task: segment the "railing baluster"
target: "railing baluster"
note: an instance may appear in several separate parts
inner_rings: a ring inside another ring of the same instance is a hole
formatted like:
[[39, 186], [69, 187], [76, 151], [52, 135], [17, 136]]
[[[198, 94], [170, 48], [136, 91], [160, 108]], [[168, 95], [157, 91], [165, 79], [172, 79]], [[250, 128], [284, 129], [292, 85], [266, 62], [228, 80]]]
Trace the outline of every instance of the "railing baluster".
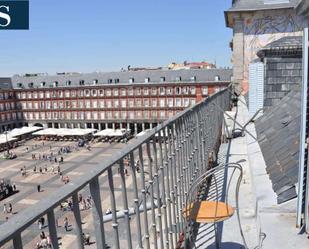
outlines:
[[81, 218], [79, 205], [78, 196], [78, 192], [75, 192], [72, 197], [73, 205], [73, 210], [75, 222], [75, 227], [77, 238], [77, 243], [78, 249], [84, 249], [84, 241], [82, 233], [83, 233], [82, 230]]
[[23, 249], [22, 239], [21, 237], [21, 233], [17, 233], [13, 238], [13, 245], [14, 249]]
[[152, 226], [153, 239], [154, 247], [156, 249], [158, 248], [157, 236], [156, 225], [156, 219], [154, 197], [154, 192], [153, 179], [152, 166], [153, 162], [150, 149], [150, 142], [148, 141], [146, 145], [147, 155], [148, 159], [149, 171], [149, 176], [150, 194], [151, 208]]
[[148, 225], [148, 219], [147, 214], [148, 216], [147, 203], [147, 195], [146, 191], [145, 174], [145, 169], [143, 156], [142, 145], [139, 148], [139, 157], [141, 172], [142, 190], [143, 201], [144, 217], [144, 225], [146, 244], [146, 248], [149, 249], [150, 249], [150, 241]]
[[128, 203], [127, 193], [125, 176], [124, 171], [124, 165], [123, 160], [122, 158], [119, 162], [119, 167], [121, 178], [122, 195], [123, 199], [124, 210], [126, 227], [127, 239], [127, 243], [128, 249], [132, 249], [132, 240], [131, 235], [130, 220], [130, 216], [129, 212]]
[[137, 231], [137, 235], [138, 243], [139, 248], [143, 248], [142, 241], [141, 225], [140, 218], [139, 200], [138, 193], [138, 189], [136, 175], [136, 169], [134, 163], [134, 155], [132, 151], [130, 154], [130, 165], [132, 176], [133, 181], [134, 199], [134, 204], [136, 216]]
[[93, 205], [92, 209], [93, 215], [93, 220], [95, 229], [96, 243], [98, 249], [102, 249], [100, 248], [106, 249], [105, 234], [104, 230], [103, 217], [101, 202], [100, 190], [99, 181], [98, 177], [95, 177], [90, 183], [89, 188], [90, 186], [90, 191], [93, 201]]
[[[169, 219], [169, 232], [171, 248], [174, 248], [174, 245], [177, 240], [176, 238], [174, 242], [174, 238], [173, 235], [177, 235], [177, 231], [175, 223], [176, 222], [175, 207], [175, 198], [174, 194], [175, 192], [174, 185], [174, 181], [172, 171], [172, 159], [171, 155], [172, 151], [171, 152], [172, 147], [171, 142], [174, 135], [172, 130], [170, 130], [168, 125], [167, 129], [167, 133], [168, 135], [166, 137], [166, 132], [164, 128], [163, 133], [164, 147], [165, 155], [165, 159], [164, 163], [166, 167], [166, 175], [167, 197], [167, 208]], [[173, 208], [173, 213], [172, 210], [172, 206]], [[172, 199], [171, 197], [172, 194]]]
[[49, 233], [53, 249], [59, 249], [59, 245], [58, 240], [57, 231], [55, 219], [54, 211], [52, 208], [47, 214], [48, 223]]
[[[167, 211], [166, 194], [165, 183], [166, 179], [164, 172], [164, 165], [165, 165], [163, 157], [162, 138], [164, 139], [164, 144], [166, 144], [165, 137], [162, 137], [161, 135], [161, 131], [159, 131], [158, 135], [159, 150], [160, 162], [160, 166], [158, 170], [158, 174], [160, 172], [158, 175], [158, 182], [160, 182], [160, 175], [162, 180], [160, 186], [162, 186], [161, 190], [162, 196], [162, 204], [164, 220], [164, 224], [165, 230], [164, 228], [165, 234], [165, 240], [166, 248], [169, 248], [170, 246], [169, 230], [171, 229], [171, 224], [172, 223], [168, 224], [167, 217]], [[165, 132], [165, 129], [163, 129], [163, 132]], [[169, 196], [169, 192], [168, 190], [168, 194]], [[170, 212], [169, 215], [170, 217]], [[162, 236], [163, 238], [163, 233]]]
[[114, 245], [116, 249], [118, 249], [120, 248], [119, 239], [118, 226], [117, 217], [116, 204], [114, 188], [113, 175], [112, 169], [111, 166], [108, 170], [108, 179], [109, 185], [110, 197], [112, 212], [112, 224], [114, 235], [114, 241], [113, 245]]
[[157, 204], [157, 215], [158, 219], [160, 236], [159, 235], [160, 240], [160, 244], [161, 248], [164, 248], [164, 242], [163, 238], [164, 238], [163, 234], [162, 219], [161, 202], [160, 189], [160, 179], [158, 173], [158, 165], [157, 154], [156, 139], [155, 137], [152, 141], [153, 148], [154, 166], [154, 178], [156, 190]]

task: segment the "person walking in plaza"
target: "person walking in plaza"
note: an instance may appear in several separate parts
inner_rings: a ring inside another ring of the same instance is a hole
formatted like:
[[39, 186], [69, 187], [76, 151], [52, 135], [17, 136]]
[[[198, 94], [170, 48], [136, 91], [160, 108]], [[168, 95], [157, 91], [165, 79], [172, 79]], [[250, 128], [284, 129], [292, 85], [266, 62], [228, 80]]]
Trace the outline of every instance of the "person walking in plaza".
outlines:
[[41, 186], [39, 185], [37, 185], [37, 191], [40, 192], [41, 192]]
[[40, 167], [39, 170], [39, 171], [42, 175], [43, 172], [42, 167]]
[[12, 204], [10, 203], [8, 204], [8, 208], [7, 212], [12, 214]]
[[3, 212], [4, 214], [9, 212], [8, 211], [6, 204], [4, 204], [3, 207]]
[[68, 219], [66, 216], [64, 219], [64, 226], [66, 233], [68, 230], [68, 225], [69, 227]]

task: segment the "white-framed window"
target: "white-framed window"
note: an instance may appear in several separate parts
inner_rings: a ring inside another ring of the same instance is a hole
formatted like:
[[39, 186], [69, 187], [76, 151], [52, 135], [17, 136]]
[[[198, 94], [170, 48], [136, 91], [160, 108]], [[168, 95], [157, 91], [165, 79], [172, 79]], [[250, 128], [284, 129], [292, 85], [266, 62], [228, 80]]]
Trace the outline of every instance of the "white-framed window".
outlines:
[[149, 107], [149, 100], [148, 99], [144, 99], [144, 103], [143, 106], [145, 107]]
[[175, 94], [177, 95], [181, 95], [181, 87], [175, 87]]
[[196, 94], [196, 90], [195, 86], [191, 86], [190, 89], [190, 94], [194, 94], [192, 95]]
[[191, 101], [191, 106], [195, 105], [196, 103], [196, 99], [192, 98]]
[[114, 108], [118, 108], [119, 106], [119, 100], [117, 99], [118, 100], [114, 100]]
[[63, 91], [58, 91], [58, 95], [61, 99], [63, 96]]
[[84, 95], [87, 97], [91, 96], [90, 95], [90, 90], [89, 89], [85, 89], [84, 91]]
[[121, 88], [121, 96], [126, 96], [126, 89], [125, 88]]
[[164, 87], [160, 87], [159, 89], [159, 93], [160, 95], [164, 95], [165, 93], [165, 88]]
[[86, 100], [85, 102], [86, 106], [87, 109], [91, 108], [91, 104], [90, 100]]
[[141, 107], [141, 101], [142, 103], [141, 99], [137, 99], [136, 101], [136, 105], [137, 107]]
[[157, 93], [157, 88], [156, 87], [152, 87], [151, 89], [151, 93], [152, 95], [156, 95]]
[[174, 105], [174, 103], [172, 102], [174, 102], [173, 99], [174, 98], [169, 98], [168, 101], [168, 107], [173, 107]]
[[99, 96], [104, 96], [104, 91], [105, 90], [101, 89], [99, 91]]
[[134, 101], [135, 100], [131, 99], [129, 101], [129, 105], [130, 109], [132, 107], [134, 107]]
[[183, 102], [184, 100], [184, 107], [186, 107], [190, 106], [190, 100], [188, 98], [184, 98]]
[[71, 91], [71, 96], [74, 97], [76, 97], [76, 91], [74, 90]]
[[148, 87], [144, 87], [143, 90], [143, 94], [145, 95], [149, 95], [149, 91]]
[[141, 95], [141, 88], [136, 88], [135, 91], [136, 95]]
[[132, 87], [131, 86], [128, 90], [128, 94], [129, 96], [133, 96], [134, 92]]
[[124, 107], [125, 109], [126, 105], [126, 99], [122, 99], [121, 102], [121, 107]]
[[208, 95], [208, 87], [207, 86], [203, 86], [202, 89], [202, 95]]
[[98, 107], [98, 103], [97, 100], [92, 100], [92, 104], [93, 108], [97, 108]]
[[186, 86], [182, 88], [184, 89], [182, 91], [184, 92], [182, 93], [186, 95], [189, 94], [189, 88], [190, 87]]
[[107, 88], [109, 89], [106, 89], [106, 96], [111, 96], [111, 89]]
[[162, 110], [160, 112], [160, 118], [164, 119], [165, 117], [165, 112], [166, 111]]
[[157, 107], [157, 99], [152, 99], [152, 107]]
[[122, 111], [121, 113], [121, 117], [122, 119], [126, 119], [127, 117], [127, 112], [126, 111]]
[[104, 100], [100, 100], [99, 102], [99, 106], [100, 108], [104, 108], [105, 105]]
[[167, 87], [166, 91], [167, 95], [172, 95], [173, 93], [173, 89], [171, 87]]
[[161, 98], [160, 101], [160, 107], [165, 107], [165, 99]]
[[181, 107], [182, 106], [181, 103], [181, 101], [182, 103], [181, 98], [176, 98], [175, 103], [176, 108], [177, 107]]
[[118, 96], [119, 94], [118, 88], [115, 88], [114, 91], [114, 96]]
[[107, 100], [106, 102], [107, 106], [107, 108], [112, 108], [112, 104], [111, 100]]
[[96, 97], [97, 95], [97, 90], [96, 89], [92, 89], [91, 93], [93, 97]]

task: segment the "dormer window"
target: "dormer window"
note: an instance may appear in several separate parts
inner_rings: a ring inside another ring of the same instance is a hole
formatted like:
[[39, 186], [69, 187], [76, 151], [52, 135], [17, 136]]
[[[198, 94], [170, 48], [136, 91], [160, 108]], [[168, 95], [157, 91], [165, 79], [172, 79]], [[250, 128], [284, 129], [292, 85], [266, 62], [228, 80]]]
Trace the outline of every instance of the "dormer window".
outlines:
[[215, 76], [215, 81], [219, 81], [220, 80], [220, 76], [218, 75]]
[[28, 87], [31, 88], [33, 88], [33, 84], [34, 86], [33, 82], [29, 82], [31, 83], [28, 83]]
[[149, 83], [150, 82], [150, 78], [148, 77], [146, 78], [145, 79], [145, 83]]
[[116, 83], [119, 83], [120, 82], [119, 78], [118, 78], [114, 79], [115, 84]]
[[196, 82], [196, 76], [192, 76], [191, 75], [190, 80], [194, 82], [195, 80]]
[[84, 80], [80, 80], [79, 83], [79, 85], [83, 86], [84, 84], [85, 86], [85, 81]]
[[113, 79], [108, 79], [108, 84], [112, 84], [113, 83]]
[[54, 82], [53, 83], [53, 87], [57, 87], [58, 86], [58, 82], [56, 81]]
[[181, 76], [177, 76], [176, 79], [177, 82], [181, 81]]
[[40, 85], [41, 87], [45, 87], [46, 83], [47, 82], [41, 82]]
[[66, 82], [66, 86], [70, 86], [71, 85], [71, 81], [69, 80], [67, 81]]
[[21, 83], [17, 83], [17, 87], [19, 88], [23, 88], [23, 84]]
[[130, 78], [129, 81], [129, 83], [134, 83], [134, 78]]
[[98, 80], [96, 79], [93, 80], [93, 85], [97, 85], [98, 84]]
[[160, 77], [160, 82], [165, 82], [165, 77]]

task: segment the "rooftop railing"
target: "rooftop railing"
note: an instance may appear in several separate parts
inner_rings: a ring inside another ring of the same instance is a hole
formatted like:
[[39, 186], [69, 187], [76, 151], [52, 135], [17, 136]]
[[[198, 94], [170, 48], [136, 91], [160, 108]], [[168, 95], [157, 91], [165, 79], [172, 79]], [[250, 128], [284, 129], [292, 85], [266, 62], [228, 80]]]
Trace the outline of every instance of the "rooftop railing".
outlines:
[[[49, 235], [53, 249], [59, 249], [58, 234], [59, 230], [55, 216], [61, 203], [72, 197], [74, 222], [73, 229], [76, 235], [76, 248], [84, 249], [83, 230], [89, 229], [82, 220], [79, 202], [79, 192], [88, 191], [92, 199], [92, 223], [94, 240], [97, 248], [176, 248], [183, 237], [184, 223], [182, 212], [185, 203], [187, 192], [193, 181], [200, 175], [208, 170], [209, 156], [219, 148], [222, 129], [223, 111], [230, 107], [230, 90], [226, 88], [201, 102], [164, 122], [101, 163], [78, 179], [60, 188], [36, 204], [14, 216], [4, 224], [0, 226], [0, 246], [7, 245], [16, 249], [24, 248], [22, 243], [28, 241], [22, 234], [43, 216], [47, 216]], [[111, 210], [110, 214], [104, 214], [103, 210], [107, 207]]]

